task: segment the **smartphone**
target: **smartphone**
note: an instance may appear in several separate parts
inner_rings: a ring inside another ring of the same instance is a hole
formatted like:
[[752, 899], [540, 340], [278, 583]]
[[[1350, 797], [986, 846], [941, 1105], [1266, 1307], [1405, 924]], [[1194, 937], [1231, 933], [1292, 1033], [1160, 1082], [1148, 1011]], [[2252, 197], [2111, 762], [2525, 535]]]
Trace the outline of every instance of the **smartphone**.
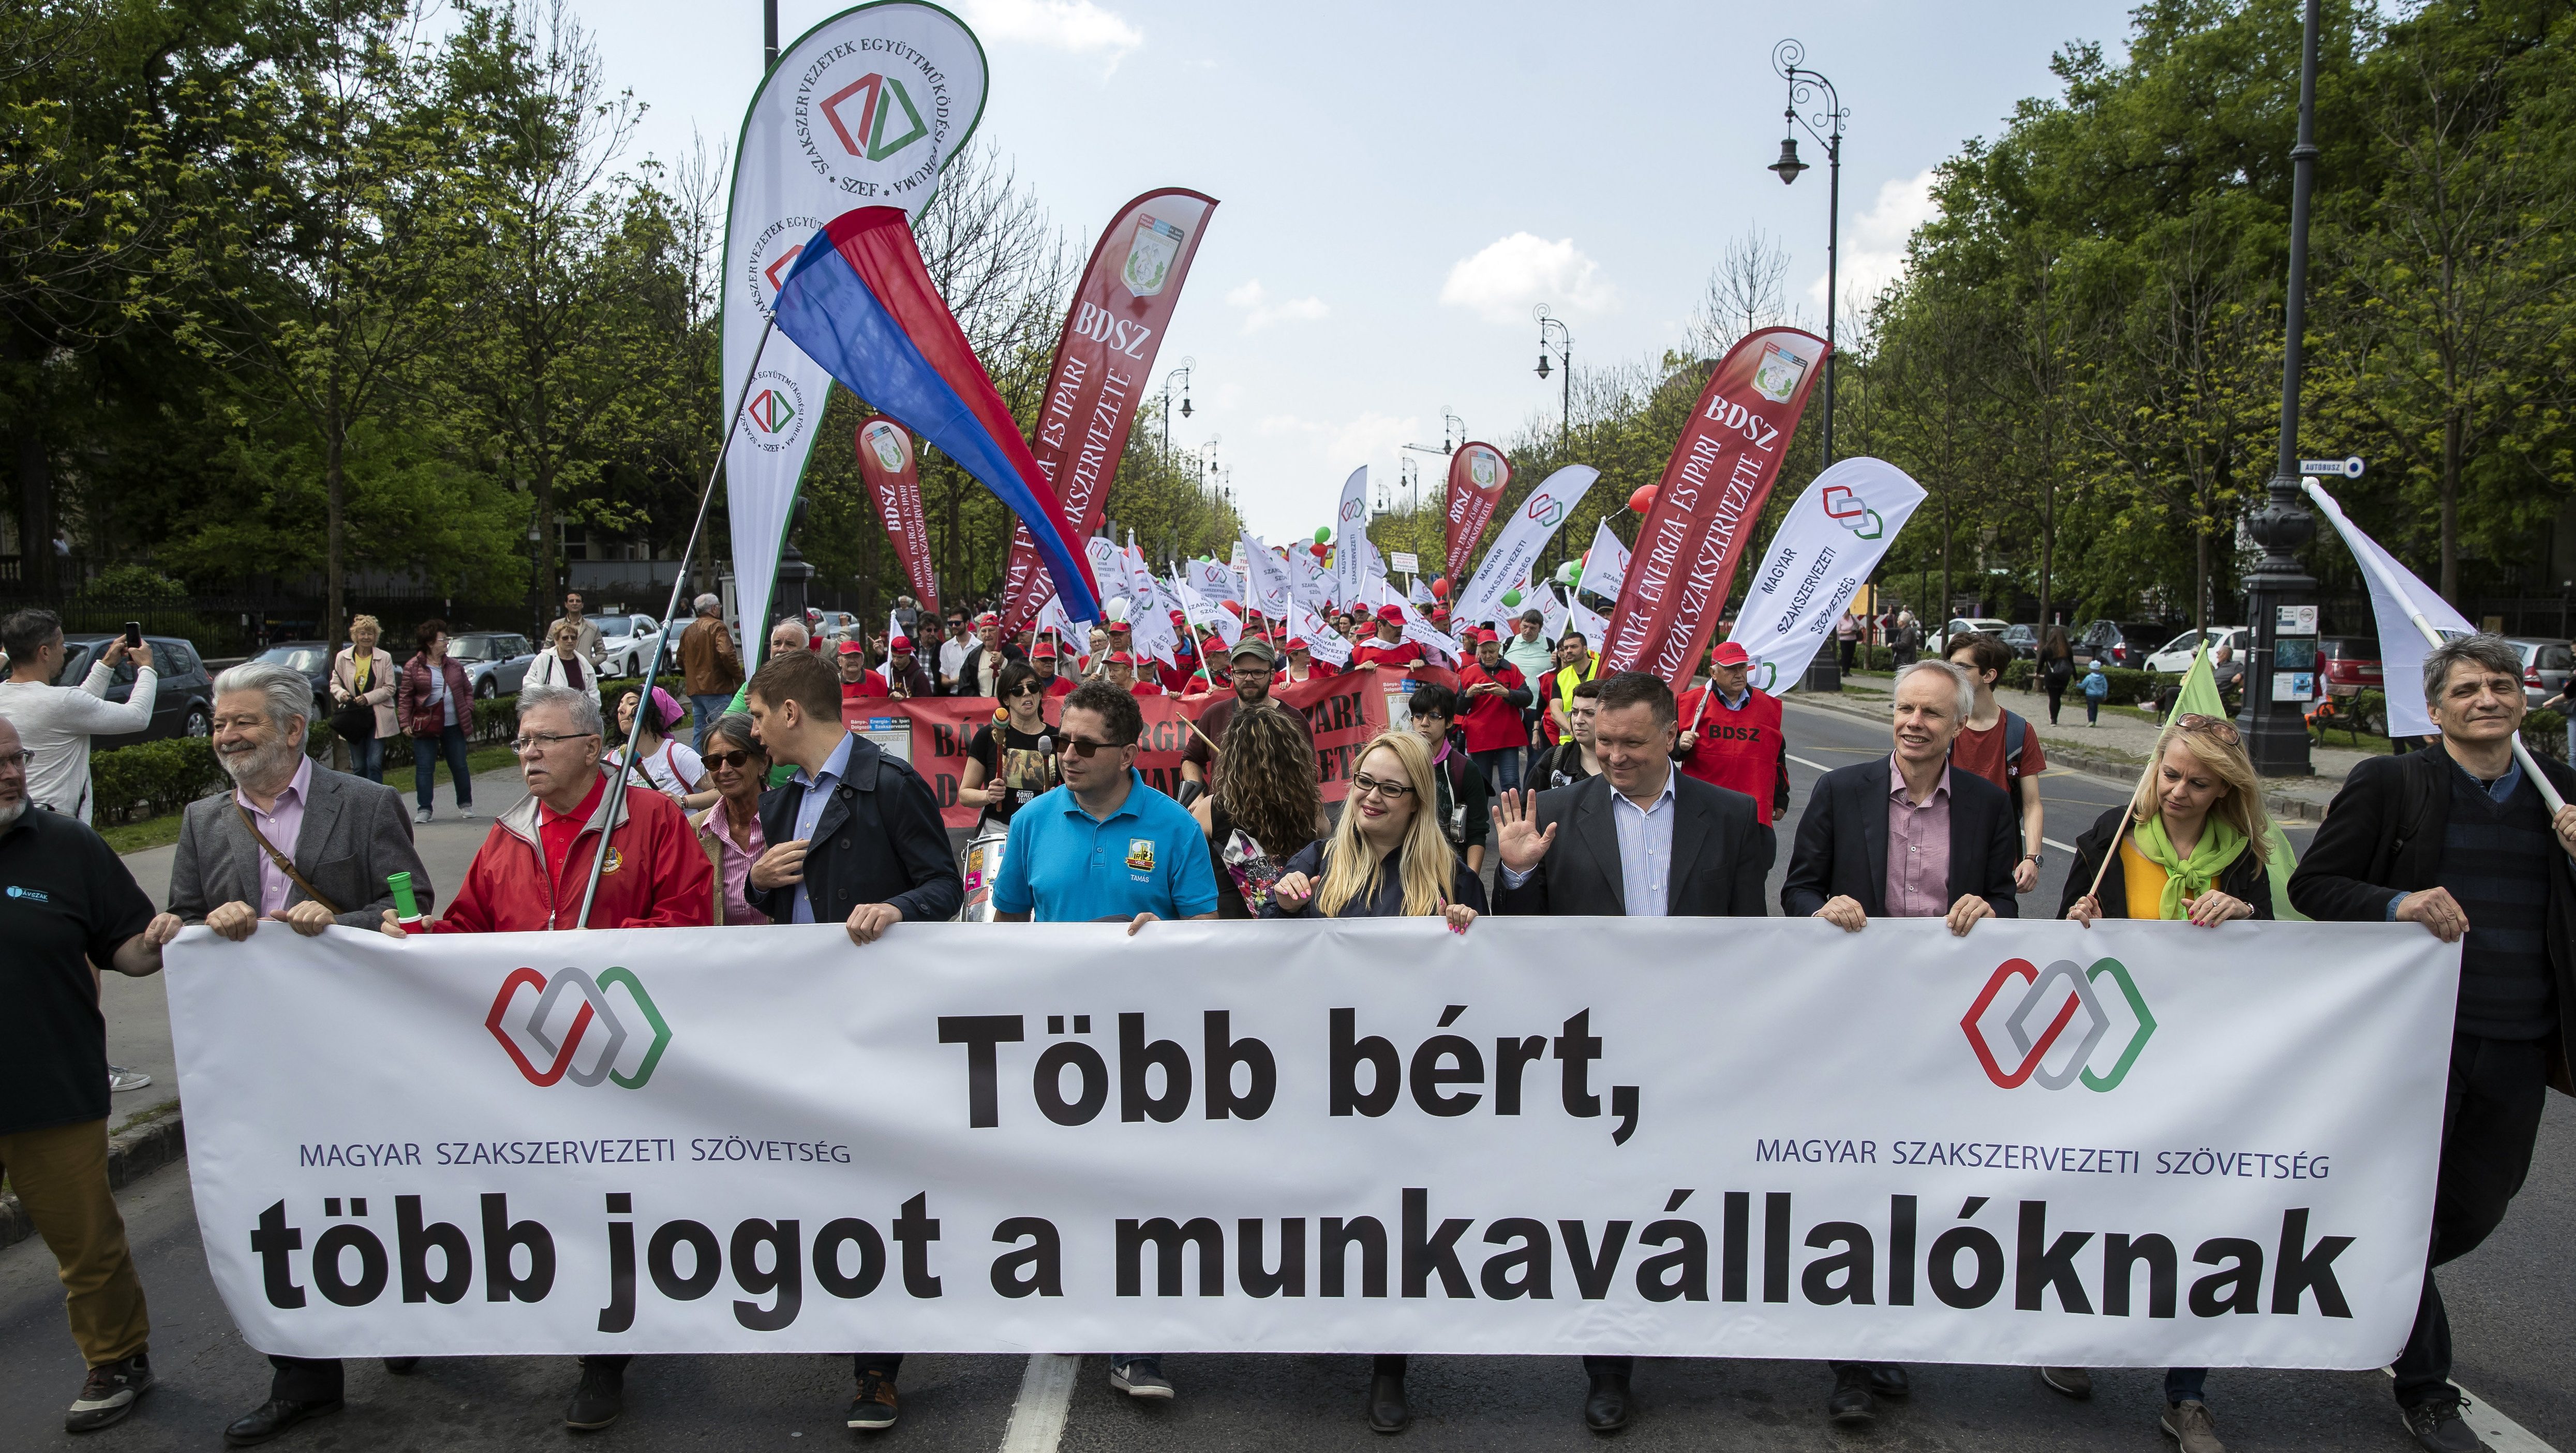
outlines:
[[129, 650], [142, 646], [141, 625], [140, 621], [129, 621], [124, 624], [124, 642]]

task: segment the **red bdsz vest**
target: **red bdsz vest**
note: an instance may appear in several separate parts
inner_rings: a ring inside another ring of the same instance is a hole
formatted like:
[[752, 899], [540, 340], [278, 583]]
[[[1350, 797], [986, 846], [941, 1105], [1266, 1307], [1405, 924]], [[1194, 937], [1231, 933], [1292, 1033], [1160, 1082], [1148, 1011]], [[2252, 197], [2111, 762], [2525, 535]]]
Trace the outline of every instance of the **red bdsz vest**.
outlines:
[[1781, 702], [1763, 691], [1753, 688], [1741, 710], [1729, 710], [1722, 696], [1708, 702], [1704, 712], [1700, 711], [1698, 698], [1707, 687], [1686, 694], [1678, 704], [1681, 724], [1689, 729], [1695, 712], [1699, 717], [1693, 749], [1678, 764], [1686, 775], [1751, 796], [1763, 823], [1772, 823], [1783, 747]]

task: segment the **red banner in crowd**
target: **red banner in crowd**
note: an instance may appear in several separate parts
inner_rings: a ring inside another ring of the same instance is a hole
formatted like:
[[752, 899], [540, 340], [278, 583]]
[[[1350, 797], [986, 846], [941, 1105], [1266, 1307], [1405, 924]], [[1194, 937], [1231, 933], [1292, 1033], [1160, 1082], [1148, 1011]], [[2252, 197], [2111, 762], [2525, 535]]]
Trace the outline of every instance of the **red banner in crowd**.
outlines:
[[[851, 703], [844, 719], [850, 727], [888, 746], [897, 717], [909, 720], [909, 760], [934, 788], [949, 827], [973, 827], [981, 809], [959, 803], [956, 797], [976, 728], [994, 722], [998, 703], [989, 698], [951, 697], [905, 700], [870, 699]], [[1383, 671], [1357, 671], [1274, 687], [1272, 699], [1305, 715], [1316, 744], [1319, 783], [1324, 801], [1342, 801], [1357, 754], [1388, 724], [1388, 688], [1400, 680]], [[1166, 695], [1139, 696], [1145, 730], [1136, 766], [1147, 784], [1170, 795], [1179, 794], [1182, 758], [1192, 737], [1196, 719], [1228, 696], [1213, 694], [1186, 700]], [[1415, 682], [1455, 683], [1447, 672], [1414, 667], [1406, 675]], [[1056, 721], [1061, 700], [1046, 702], [1049, 722]]]
[[1686, 686], [1724, 604], [1731, 580], [1830, 345], [1801, 329], [1771, 328], [1748, 334], [1716, 367], [1659, 480], [1656, 499], [1639, 531], [1622, 593], [1604, 640], [1603, 670], [1651, 672], [1679, 690]]
[[[1168, 323], [1215, 200], [1193, 191], [1166, 188], [1137, 197], [1121, 210], [1096, 245], [1066, 321], [1032, 434], [1031, 450], [1060, 499], [1074, 541], [1091, 537], [1101, 528], [1108, 494]], [[1024, 525], [1015, 526], [1004, 582], [1003, 630], [1006, 637], [1032, 620], [1055, 589]]]
[[861, 472], [870, 488], [893, 549], [904, 568], [922, 608], [935, 620], [940, 613], [936, 578], [910, 432], [904, 426], [881, 416], [871, 416], [859, 425], [854, 442]]
[[1482, 442], [1462, 444], [1452, 456], [1446, 494], [1446, 574], [1454, 586], [1463, 585], [1475, 563], [1476, 549], [1512, 474], [1508, 459], [1498, 448]]

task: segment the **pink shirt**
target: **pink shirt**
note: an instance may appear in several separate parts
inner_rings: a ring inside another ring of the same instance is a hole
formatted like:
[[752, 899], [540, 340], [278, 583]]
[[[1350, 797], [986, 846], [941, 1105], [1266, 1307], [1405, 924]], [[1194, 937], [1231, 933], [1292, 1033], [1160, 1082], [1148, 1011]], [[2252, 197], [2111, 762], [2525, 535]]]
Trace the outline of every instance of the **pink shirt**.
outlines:
[[[299, 766], [289, 784], [278, 793], [271, 807], [264, 812], [237, 789], [236, 800], [247, 811], [261, 836], [291, 860], [294, 855], [311, 783], [312, 758], [299, 756]], [[261, 899], [256, 906], [262, 918], [285, 909], [293, 883], [264, 850], [257, 855]]]
[[748, 871], [755, 860], [766, 850], [765, 836], [756, 814], [747, 825], [745, 841], [737, 845], [729, 830], [725, 803], [720, 801], [708, 808], [707, 824], [718, 845], [718, 877], [722, 897], [723, 923], [727, 925], [766, 925], [772, 920], [748, 905], [746, 896]]
[[1930, 797], [1920, 807], [1913, 803], [1896, 759], [1891, 754], [1884, 912], [1891, 917], [1938, 917], [1948, 912], [1947, 882], [1950, 853], [1950, 769], [1946, 763]]

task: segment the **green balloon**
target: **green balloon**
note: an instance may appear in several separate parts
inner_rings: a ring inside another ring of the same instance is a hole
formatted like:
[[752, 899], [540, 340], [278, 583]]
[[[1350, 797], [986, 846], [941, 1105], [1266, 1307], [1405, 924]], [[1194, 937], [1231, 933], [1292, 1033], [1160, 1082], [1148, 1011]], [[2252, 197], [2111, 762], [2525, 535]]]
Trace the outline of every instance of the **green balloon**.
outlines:
[[1571, 585], [1579, 578], [1581, 567], [1580, 562], [1566, 562], [1559, 567], [1554, 580], [1560, 585]]
[[1316, 544], [1327, 544], [1331, 536], [1331, 526], [1320, 526], [1315, 530], [1313, 538]]
[[1506, 590], [1502, 598], [1502, 603], [1508, 607], [1517, 607], [1522, 599], [1521, 592], [1517, 589]]

